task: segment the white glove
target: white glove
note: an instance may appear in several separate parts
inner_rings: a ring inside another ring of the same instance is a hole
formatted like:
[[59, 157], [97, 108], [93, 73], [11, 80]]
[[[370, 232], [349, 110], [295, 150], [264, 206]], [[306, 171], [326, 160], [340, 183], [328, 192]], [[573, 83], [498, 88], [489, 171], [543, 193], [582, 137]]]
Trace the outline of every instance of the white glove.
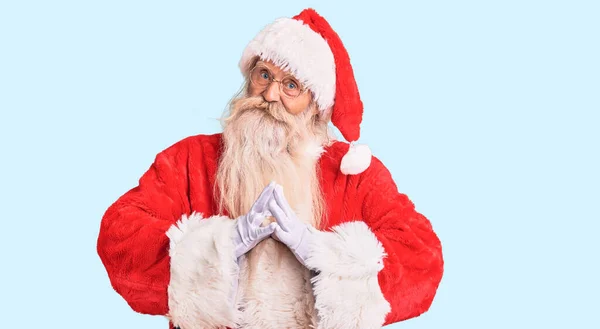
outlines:
[[311, 242], [315, 238], [314, 234], [306, 223], [301, 222], [291, 208], [284, 196], [282, 186], [276, 185], [274, 193], [274, 200], [269, 200], [268, 208], [275, 218], [278, 225], [275, 228], [274, 236], [291, 250], [301, 264], [306, 265], [306, 259], [308, 256], [308, 248]]
[[267, 209], [267, 204], [273, 197], [273, 191], [275, 187], [275, 183], [271, 182], [262, 192], [251, 208], [248, 213], [237, 218], [237, 223], [235, 227], [235, 233], [233, 237], [235, 248], [235, 253], [236, 259], [245, 254], [253, 248], [260, 242], [271, 235], [274, 231], [277, 224], [274, 222], [267, 226], [261, 227], [262, 222], [267, 218], [271, 216], [271, 214]]

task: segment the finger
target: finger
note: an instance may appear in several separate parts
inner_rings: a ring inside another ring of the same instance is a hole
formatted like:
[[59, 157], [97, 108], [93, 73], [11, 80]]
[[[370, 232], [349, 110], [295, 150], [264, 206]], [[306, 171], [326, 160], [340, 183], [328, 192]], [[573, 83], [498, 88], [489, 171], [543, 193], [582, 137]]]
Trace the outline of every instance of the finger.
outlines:
[[283, 210], [279, 207], [275, 201], [276, 200], [271, 200], [268, 205], [269, 209], [275, 218], [277, 223], [283, 230], [287, 232], [291, 228], [287, 224], [288, 217], [287, 216]]
[[277, 226], [273, 234], [274, 235], [276, 240], [281, 242], [284, 243], [287, 241], [287, 235], [290, 234], [286, 232], [279, 226]]
[[263, 190], [256, 200], [251, 209], [252, 211], [257, 212], [262, 212], [266, 209], [267, 204], [271, 197], [276, 185], [274, 181], [271, 181]]
[[[278, 236], [277, 229], [278, 228], [280, 228], [278, 225], [277, 228], [275, 230], [276, 231], [271, 234], [271, 238], [272, 238], [277, 241], [281, 242]], [[279, 232], [283, 232], [282, 230]]]
[[250, 221], [252, 226], [257, 227], [262, 226], [265, 221], [266, 220], [270, 217], [272, 217], [272, 215], [267, 211], [263, 211], [265, 212], [257, 213], [252, 215]]
[[274, 193], [274, 197], [276, 201], [279, 206], [285, 213], [288, 218], [292, 218], [294, 217], [294, 213], [289, 204], [285, 198], [283, 191], [283, 188], [279, 185], [278, 184], [275, 188]]
[[274, 233], [277, 227], [278, 227], [277, 223], [274, 222], [265, 227], [263, 227], [257, 230], [259, 239], [263, 239]]
[[262, 212], [266, 209], [268, 201], [272, 198], [272, 195], [276, 185], [274, 181], [273, 180], [270, 184], [265, 187], [257, 199], [255, 203], [257, 205], [252, 209], [257, 212]]

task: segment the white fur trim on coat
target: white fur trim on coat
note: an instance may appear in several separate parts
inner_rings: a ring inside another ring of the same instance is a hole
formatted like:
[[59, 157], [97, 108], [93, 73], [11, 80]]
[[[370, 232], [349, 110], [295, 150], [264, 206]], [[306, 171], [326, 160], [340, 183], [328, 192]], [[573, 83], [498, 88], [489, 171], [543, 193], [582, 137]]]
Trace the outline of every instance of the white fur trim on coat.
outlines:
[[235, 221], [223, 216], [216, 216], [204, 219], [201, 214], [195, 213], [188, 217], [184, 215], [181, 220], [172, 226], [166, 233], [170, 240], [171, 274], [168, 290], [168, 301], [169, 311], [167, 316], [174, 325], [187, 329], [234, 327], [238, 320], [238, 316], [230, 299], [235, 288], [231, 282], [236, 282], [239, 270], [235, 257], [232, 234]]
[[336, 85], [336, 77], [334, 56], [326, 40], [301, 21], [288, 18], [281, 18], [263, 28], [246, 47], [239, 64], [242, 73], [247, 77], [254, 57], [258, 56], [264, 60], [271, 61], [277, 66], [284, 70], [288, 70], [313, 92], [315, 100], [321, 110], [326, 110], [332, 106], [334, 102]]
[[369, 329], [380, 328], [384, 325], [386, 315], [391, 311], [390, 303], [384, 298], [378, 283], [378, 273], [383, 267], [383, 259], [386, 255], [383, 247], [374, 234], [364, 222], [356, 221], [341, 224], [333, 228], [332, 232], [315, 231], [316, 237], [309, 250], [309, 255], [306, 262], [306, 266], [317, 271], [317, 275], [312, 279], [318, 320], [318, 329]]

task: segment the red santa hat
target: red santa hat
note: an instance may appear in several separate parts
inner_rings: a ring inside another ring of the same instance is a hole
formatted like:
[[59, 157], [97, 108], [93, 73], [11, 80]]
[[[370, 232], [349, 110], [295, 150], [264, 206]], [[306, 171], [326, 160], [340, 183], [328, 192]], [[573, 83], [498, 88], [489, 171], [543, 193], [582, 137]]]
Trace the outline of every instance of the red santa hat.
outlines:
[[292, 18], [280, 18], [263, 28], [246, 47], [240, 61], [240, 69], [247, 78], [255, 57], [270, 61], [281, 68], [289, 71], [312, 92], [315, 101], [320, 111], [332, 111], [331, 116], [332, 122], [350, 144], [349, 152], [343, 157], [340, 168], [344, 174], [357, 174], [363, 172], [371, 163], [371, 151], [367, 146], [355, 144], [360, 136], [360, 124], [362, 120], [363, 106], [355, 79], [349, 56], [340, 38], [325, 19], [312, 9], [306, 9]]

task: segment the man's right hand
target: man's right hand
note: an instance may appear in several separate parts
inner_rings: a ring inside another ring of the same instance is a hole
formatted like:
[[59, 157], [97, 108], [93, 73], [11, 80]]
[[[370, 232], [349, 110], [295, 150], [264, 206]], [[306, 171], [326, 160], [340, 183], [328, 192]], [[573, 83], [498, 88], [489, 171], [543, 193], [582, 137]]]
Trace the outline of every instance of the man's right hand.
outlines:
[[235, 227], [235, 232], [233, 237], [235, 245], [235, 256], [238, 258], [248, 252], [264, 239], [270, 236], [275, 230], [278, 224], [273, 222], [267, 226], [261, 226], [265, 219], [272, 216], [268, 209], [268, 202], [273, 199], [273, 193], [275, 186], [275, 182], [272, 182], [266, 186], [253, 205], [248, 213], [237, 218], [237, 223]]

